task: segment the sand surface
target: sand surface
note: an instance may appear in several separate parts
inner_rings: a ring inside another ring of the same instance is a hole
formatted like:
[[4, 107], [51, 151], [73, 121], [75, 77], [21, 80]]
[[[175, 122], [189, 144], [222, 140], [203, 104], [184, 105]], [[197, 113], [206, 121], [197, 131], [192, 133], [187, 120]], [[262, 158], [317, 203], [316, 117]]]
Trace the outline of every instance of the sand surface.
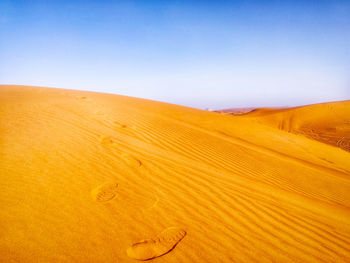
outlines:
[[348, 101], [272, 111], [257, 110], [244, 115], [234, 116], [130, 97], [69, 90], [0, 85], [0, 262], [104, 262], [139, 262], [134, 258], [154, 257], [150, 262], [350, 262], [350, 154], [349, 149], [350, 105]]
[[257, 119], [263, 123], [268, 124], [283, 130], [308, 137], [309, 138], [316, 140], [350, 151], [350, 101], [344, 101], [340, 102], [325, 103], [305, 106], [296, 108], [278, 109], [256, 109], [246, 114], [245, 117], [258, 117]]

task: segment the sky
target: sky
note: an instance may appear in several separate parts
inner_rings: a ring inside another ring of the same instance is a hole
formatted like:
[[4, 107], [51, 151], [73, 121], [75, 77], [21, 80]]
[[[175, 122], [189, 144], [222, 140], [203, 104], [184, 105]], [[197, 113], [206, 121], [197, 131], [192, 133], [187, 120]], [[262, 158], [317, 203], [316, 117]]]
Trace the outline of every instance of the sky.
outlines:
[[292, 106], [331, 101], [350, 99], [350, 0], [276, 1], [259, 0], [243, 1], [206, 0], [168, 1], [145, 0], [133, 1], [81, 0], [45, 0], [0, 0], [0, 84], [14, 84], [85, 90], [133, 96], [178, 104], [203, 109], [207, 108], [218, 109], [241, 107]]

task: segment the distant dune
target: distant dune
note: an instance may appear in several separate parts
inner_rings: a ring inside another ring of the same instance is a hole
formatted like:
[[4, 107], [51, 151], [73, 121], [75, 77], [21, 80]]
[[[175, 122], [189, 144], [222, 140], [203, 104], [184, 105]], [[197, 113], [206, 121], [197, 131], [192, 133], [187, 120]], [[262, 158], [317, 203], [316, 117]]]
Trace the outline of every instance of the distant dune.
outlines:
[[18, 86], [0, 86], [0, 262], [135, 262], [149, 259], [156, 262], [350, 262], [350, 158], [349, 145], [350, 123], [350, 101], [320, 104], [288, 109], [255, 110], [243, 115], [235, 116], [124, 96], [68, 90]]
[[245, 114], [254, 110], [258, 108], [251, 107], [248, 107], [244, 108], [233, 108], [221, 110], [214, 111], [220, 113], [225, 113], [233, 115], [236, 115]]
[[336, 102], [317, 104], [293, 108], [271, 109], [255, 109], [244, 116], [247, 117], [256, 117], [259, 122], [267, 124], [282, 130], [305, 136], [309, 138], [341, 148], [350, 152], [350, 101], [339, 101], [341, 102]]

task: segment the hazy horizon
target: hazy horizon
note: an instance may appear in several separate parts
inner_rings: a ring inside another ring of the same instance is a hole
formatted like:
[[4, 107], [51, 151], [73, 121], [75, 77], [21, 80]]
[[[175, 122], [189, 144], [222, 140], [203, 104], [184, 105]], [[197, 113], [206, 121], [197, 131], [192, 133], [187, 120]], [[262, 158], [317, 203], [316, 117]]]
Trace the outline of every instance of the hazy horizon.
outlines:
[[255, 106], [291, 106], [350, 99], [350, 1], [285, 1], [281, 4], [274, 1], [146, 1], [73, 1], [0, 1], [0, 84], [30, 85], [111, 93], [162, 101], [198, 108], [211, 108], [218, 109]]

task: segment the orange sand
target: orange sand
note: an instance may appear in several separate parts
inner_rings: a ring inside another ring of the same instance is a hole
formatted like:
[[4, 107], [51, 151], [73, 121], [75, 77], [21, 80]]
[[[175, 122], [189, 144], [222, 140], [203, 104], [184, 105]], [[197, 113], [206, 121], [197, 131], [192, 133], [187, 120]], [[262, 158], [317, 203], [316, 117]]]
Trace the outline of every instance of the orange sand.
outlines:
[[[138, 262], [127, 254], [136, 257], [147, 255], [157, 256], [153, 262], [350, 262], [350, 152], [346, 151], [350, 130], [350, 101], [271, 111], [258, 110], [244, 115], [234, 116], [130, 97], [79, 91], [16, 86], [0, 86], [0, 255], [0, 262]], [[139, 240], [153, 240], [161, 245], [144, 252]], [[162, 245], [161, 233], [167, 233], [168, 229], [183, 229], [169, 236], [168, 245]]]
[[271, 125], [282, 130], [298, 134], [341, 148], [350, 152], [350, 100], [341, 102], [325, 103], [305, 106], [296, 108], [278, 109], [258, 109], [247, 114], [244, 116], [256, 117], [260, 122]]

